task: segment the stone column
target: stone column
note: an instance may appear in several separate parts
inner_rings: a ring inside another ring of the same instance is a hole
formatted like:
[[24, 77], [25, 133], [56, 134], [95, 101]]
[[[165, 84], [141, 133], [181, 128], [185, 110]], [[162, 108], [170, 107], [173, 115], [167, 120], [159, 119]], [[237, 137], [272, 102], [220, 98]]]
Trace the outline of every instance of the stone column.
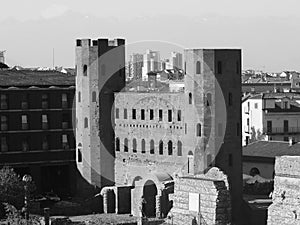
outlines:
[[105, 190], [103, 194], [103, 209], [104, 213], [108, 213], [108, 195], [107, 191], [109, 190]]
[[157, 218], [161, 218], [161, 198], [162, 194], [160, 190], [156, 196], [156, 216]]

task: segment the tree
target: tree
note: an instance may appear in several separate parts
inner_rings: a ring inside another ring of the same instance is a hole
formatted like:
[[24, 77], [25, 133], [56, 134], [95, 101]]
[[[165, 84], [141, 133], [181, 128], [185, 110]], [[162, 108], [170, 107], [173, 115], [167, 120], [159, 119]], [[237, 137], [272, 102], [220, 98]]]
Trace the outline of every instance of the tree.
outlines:
[[23, 205], [24, 193], [24, 186], [20, 176], [17, 175], [12, 168], [7, 167], [3, 167], [0, 171], [0, 202], [2, 203], [6, 202], [13, 205], [17, 208], [19, 208]]
[[255, 127], [251, 127], [251, 137], [249, 141], [249, 143], [251, 143], [257, 141], [264, 140], [265, 136], [259, 129], [255, 130]]
[[0, 62], [0, 69], [8, 69], [9, 67], [9, 66], [5, 64]]

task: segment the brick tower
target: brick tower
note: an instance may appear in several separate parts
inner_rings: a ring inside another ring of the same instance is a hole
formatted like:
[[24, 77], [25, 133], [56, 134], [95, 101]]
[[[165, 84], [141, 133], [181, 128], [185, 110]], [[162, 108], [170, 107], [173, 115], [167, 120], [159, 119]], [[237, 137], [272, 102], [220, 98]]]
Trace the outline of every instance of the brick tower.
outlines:
[[185, 123], [185, 130], [184, 147], [186, 152], [188, 152], [188, 173], [194, 175], [205, 173], [211, 166], [215, 166], [223, 170], [228, 177], [231, 194], [231, 199], [233, 211], [233, 216], [238, 215], [241, 208], [242, 193], [241, 140], [240, 130], [241, 122], [241, 52], [240, 50], [226, 49], [188, 49], [184, 51], [185, 59], [185, 69], [186, 73], [185, 80], [185, 109], [184, 113]]
[[91, 41], [90, 39], [82, 39], [76, 41], [76, 66], [77, 70], [76, 85], [76, 147], [77, 145], [76, 156], [77, 166], [82, 178], [77, 184], [79, 193], [85, 195], [90, 194], [92, 190], [92, 186], [100, 188], [105, 186], [114, 184], [114, 118], [113, 114], [114, 92], [119, 92], [125, 85], [125, 73], [124, 69], [125, 63], [125, 39], [119, 39], [110, 40], [106, 39], [100, 39]]

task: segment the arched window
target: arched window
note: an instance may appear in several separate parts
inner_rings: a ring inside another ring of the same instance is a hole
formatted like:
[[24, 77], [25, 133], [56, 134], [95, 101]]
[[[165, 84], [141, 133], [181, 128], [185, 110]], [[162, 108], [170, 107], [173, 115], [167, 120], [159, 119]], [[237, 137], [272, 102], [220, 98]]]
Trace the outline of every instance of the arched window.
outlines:
[[97, 99], [96, 93], [94, 90], [92, 93], [92, 102], [96, 102], [96, 97]]
[[178, 141], [177, 146], [177, 154], [178, 156], [182, 156], [182, 142], [180, 141]]
[[193, 174], [194, 170], [194, 162], [193, 153], [194, 152], [190, 151], [188, 153], [188, 162], [187, 167], [188, 167], [187, 169], [189, 174]]
[[162, 155], [163, 155], [163, 141], [160, 141], [159, 144], [159, 154]]
[[142, 153], [143, 153], [147, 152], [145, 150], [145, 140], [143, 138], [141, 142], [142, 148]]
[[172, 141], [169, 141], [168, 144], [168, 155], [172, 155], [173, 147], [173, 145]]
[[104, 76], [105, 76], [106, 72], [106, 68], [105, 64], [102, 64], [101, 67], [101, 75]]
[[154, 140], [151, 140], [150, 143], [150, 154], [154, 154]]
[[82, 153], [80, 148], [78, 148], [77, 153], [77, 160], [80, 164], [82, 161]]
[[206, 98], [206, 106], [211, 106], [211, 100], [212, 96], [211, 98], [211, 93], [207, 93]]
[[128, 152], [128, 140], [126, 137], [124, 140], [124, 152]]
[[200, 137], [201, 135], [201, 125], [199, 122], [196, 127], [196, 136]]
[[192, 93], [189, 93], [189, 104], [192, 104]]
[[232, 94], [230, 91], [228, 94], [228, 103], [230, 107], [233, 103]]
[[260, 175], [260, 172], [258, 168], [254, 167], [255, 168], [251, 168], [250, 173], [251, 176]]
[[114, 150], [119, 151], [120, 151], [120, 139], [117, 137], [115, 141], [115, 147], [116, 149]]
[[201, 65], [200, 61], [197, 61], [196, 64], [196, 74], [201, 74]]
[[88, 118], [85, 117], [84, 122], [84, 128], [88, 128]]
[[79, 90], [78, 95], [78, 102], [81, 102], [81, 92]]
[[87, 68], [88, 70], [87, 66], [88, 65], [83, 65], [83, 76], [87, 76]]
[[135, 138], [134, 137], [132, 144], [132, 150], [135, 154], [137, 151], [137, 142]]

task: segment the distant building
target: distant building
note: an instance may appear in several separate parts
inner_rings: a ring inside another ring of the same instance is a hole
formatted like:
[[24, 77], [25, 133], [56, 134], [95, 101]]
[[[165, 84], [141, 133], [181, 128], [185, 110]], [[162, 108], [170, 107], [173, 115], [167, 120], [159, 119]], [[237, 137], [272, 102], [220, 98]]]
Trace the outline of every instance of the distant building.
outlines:
[[169, 62], [171, 68], [166, 68], [169, 69], [182, 69], [183, 62], [182, 58], [182, 54], [177, 52], [171, 52], [171, 54]]
[[275, 158], [278, 156], [282, 156], [286, 155], [291, 156], [300, 156], [300, 143], [296, 143], [279, 141], [257, 141], [243, 147], [243, 173], [249, 175], [252, 168], [257, 168], [260, 174], [263, 178], [270, 179], [274, 178], [274, 174]]
[[0, 132], [0, 167], [7, 165], [13, 167], [19, 175], [30, 174], [33, 178], [39, 193], [53, 191], [60, 196], [71, 195], [75, 193], [75, 187], [73, 178], [76, 174], [75, 151], [75, 142], [72, 124], [72, 113], [73, 99], [75, 91], [75, 77], [73, 76], [54, 71], [6, 70], [0, 71], [0, 117], [1, 121]]
[[243, 145], [247, 145], [250, 141], [261, 140], [261, 139], [266, 140], [289, 141], [290, 137], [295, 143], [300, 141], [300, 93], [266, 93], [264, 94], [260, 94], [245, 98], [242, 103], [242, 116], [243, 132], [242, 130], [243, 138]]
[[148, 78], [148, 72], [153, 71], [151, 72], [156, 72], [161, 70], [161, 65], [160, 52], [158, 51], [153, 51], [148, 49], [144, 55], [143, 59], [142, 76], [142, 80], [147, 80]]
[[1, 51], [0, 49], [0, 63], [6, 64], [5, 63], [5, 56], [4, 55], [5, 51]]
[[129, 68], [130, 78], [133, 79], [140, 79], [142, 78], [143, 64], [143, 55], [141, 54], [135, 53], [131, 55], [130, 54]]

